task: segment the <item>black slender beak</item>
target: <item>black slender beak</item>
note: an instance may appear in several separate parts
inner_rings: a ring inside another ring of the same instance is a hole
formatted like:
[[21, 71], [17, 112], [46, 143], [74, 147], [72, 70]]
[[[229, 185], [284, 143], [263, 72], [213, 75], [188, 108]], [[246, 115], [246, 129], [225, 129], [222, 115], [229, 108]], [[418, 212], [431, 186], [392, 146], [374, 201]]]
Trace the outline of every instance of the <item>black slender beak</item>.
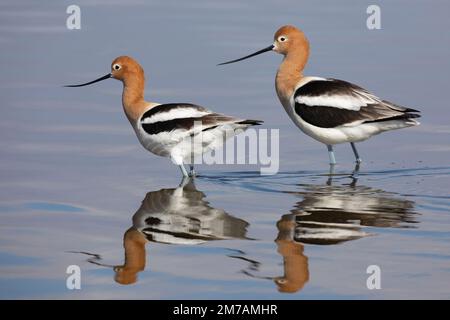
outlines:
[[221, 65], [229, 64], [244, 60], [252, 57], [274, 49], [274, 45], [271, 45], [267, 47], [256, 52], [241, 58], [225, 62], [218, 64], [218, 66]]
[[112, 75], [113, 74], [109, 73], [108, 74], [101, 77], [97, 79], [83, 84], [73, 85], [66, 85], [63, 87], [80, 87], [90, 85], [94, 83], [108, 79], [112, 77]]

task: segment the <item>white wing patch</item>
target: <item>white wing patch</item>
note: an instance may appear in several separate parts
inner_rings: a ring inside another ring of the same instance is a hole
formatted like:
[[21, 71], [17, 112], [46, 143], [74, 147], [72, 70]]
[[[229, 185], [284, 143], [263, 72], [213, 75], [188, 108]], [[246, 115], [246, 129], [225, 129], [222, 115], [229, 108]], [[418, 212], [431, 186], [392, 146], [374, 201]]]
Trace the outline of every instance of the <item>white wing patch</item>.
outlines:
[[361, 107], [368, 105], [370, 100], [363, 99], [347, 95], [334, 95], [330, 96], [314, 96], [316, 97], [300, 96], [296, 97], [295, 100], [298, 103], [304, 104], [311, 107], [318, 106], [332, 107], [335, 108], [351, 110], [355, 111], [359, 111]]
[[[350, 89], [351, 95], [347, 92], [338, 93], [330, 94], [325, 94], [318, 96], [314, 96], [300, 95], [295, 97], [295, 102], [309, 106], [313, 107], [316, 106], [330, 107], [334, 108], [350, 110], [355, 111], [359, 111], [363, 107], [365, 107], [371, 104], [378, 104], [383, 102], [379, 98], [368, 92], [363, 91], [351, 88], [346, 89]], [[313, 79], [312, 81], [318, 80], [319, 81], [324, 81], [321, 79]], [[328, 81], [332, 82], [332, 80], [325, 79]], [[310, 81], [306, 82], [309, 83]]]
[[205, 111], [201, 111], [194, 108], [187, 107], [185, 108], [181, 108], [175, 109], [165, 112], [160, 112], [153, 115], [142, 120], [142, 123], [147, 123], [147, 124], [178, 119], [184, 118], [201, 117], [210, 113], [211, 112]]

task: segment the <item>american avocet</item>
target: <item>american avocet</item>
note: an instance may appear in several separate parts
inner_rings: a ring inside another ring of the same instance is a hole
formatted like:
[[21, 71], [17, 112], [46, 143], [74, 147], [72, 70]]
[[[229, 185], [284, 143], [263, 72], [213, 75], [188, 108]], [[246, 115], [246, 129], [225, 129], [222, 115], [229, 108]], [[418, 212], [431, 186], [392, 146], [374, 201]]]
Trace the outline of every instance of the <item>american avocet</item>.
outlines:
[[[83, 84], [69, 85], [65, 87], [79, 87], [89, 85], [104, 80], [112, 78], [120, 80], [123, 84], [122, 104], [126, 115], [136, 133], [141, 144], [149, 151], [159, 156], [168, 157], [179, 166], [184, 176], [194, 175], [193, 158], [221, 146], [225, 138], [229, 138], [251, 126], [262, 124], [260, 120], [246, 120], [213, 112], [203, 107], [188, 103], [178, 103], [162, 104], [144, 101], [144, 88], [145, 84], [144, 71], [137, 61], [127, 56], [120, 56], [111, 63], [111, 72], [95, 80]], [[184, 166], [185, 163], [190, 165], [190, 173], [188, 174]]]
[[381, 132], [413, 126], [420, 124], [414, 119], [420, 117], [417, 110], [403, 107], [381, 99], [361, 87], [345, 81], [330, 78], [312, 77], [303, 77], [303, 71], [309, 57], [309, 42], [302, 31], [293, 26], [288, 25], [280, 28], [275, 34], [273, 44], [248, 56], [219, 64], [222, 65], [237, 62], [260, 54], [269, 51], [274, 51], [285, 56], [276, 74], [276, 90], [280, 101], [293, 122], [306, 134], [327, 146], [331, 165], [336, 163], [332, 145], [349, 142], [358, 163], [362, 162], [360, 158], [354, 143], [365, 140]]

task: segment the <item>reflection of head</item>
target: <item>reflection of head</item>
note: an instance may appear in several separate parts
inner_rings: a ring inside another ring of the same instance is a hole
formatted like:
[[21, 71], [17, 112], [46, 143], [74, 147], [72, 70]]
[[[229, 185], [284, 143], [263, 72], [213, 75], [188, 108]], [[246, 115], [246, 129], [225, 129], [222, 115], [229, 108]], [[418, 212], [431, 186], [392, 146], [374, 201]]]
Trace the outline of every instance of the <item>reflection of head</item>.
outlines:
[[145, 266], [146, 259], [145, 246], [146, 240], [142, 233], [141, 233], [133, 227], [125, 231], [124, 238], [125, 260], [124, 265], [114, 267], [115, 275], [115, 281], [121, 284], [126, 285], [135, 283], [137, 280], [137, 275], [140, 271], [144, 270]]
[[276, 277], [274, 281], [278, 287], [278, 291], [285, 293], [294, 293], [301, 290], [309, 279], [308, 258], [303, 254], [304, 246], [300, 243], [293, 240], [295, 225], [295, 215], [289, 214], [282, 217], [283, 218], [276, 223], [279, 231], [277, 239], [275, 241], [278, 247], [278, 252], [283, 256], [284, 274], [282, 277]]

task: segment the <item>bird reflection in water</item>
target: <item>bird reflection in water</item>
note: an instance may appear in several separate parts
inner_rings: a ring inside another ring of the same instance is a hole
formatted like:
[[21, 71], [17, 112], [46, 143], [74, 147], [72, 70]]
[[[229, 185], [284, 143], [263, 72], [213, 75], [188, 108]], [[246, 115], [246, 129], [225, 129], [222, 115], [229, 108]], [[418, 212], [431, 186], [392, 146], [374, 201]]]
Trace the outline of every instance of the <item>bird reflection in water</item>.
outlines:
[[257, 276], [258, 269], [254, 267], [259, 265], [258, 261], [253, 261], [250, 268], [242, 271], [247, 275], [253, 277], [273, 280], [280, 292], [294, 293], [302, 289], [309, 279], [308, 257], [304, 253], [304, 244], [323, 245], [334, 245], [372, 235], [372, 233], [365, 231], [366, 227], [383, 228], [413, 228], [415, 223], [418, 223], [413, 201], [407, 200], [396, 194], [364, 186], [357, 186], [358, 172], [358, 166], [350, 177], [350, 184], [334, 185], [332, 168], [328, 179], [324, 185], [299, 184], [301, 191], [286, 192], [303, 199], [296, 203], [290, 213], [282, 216], [277, 223], [278, 235], [275, 240], [278, 252], [283, 258], [284, 275], [276, 277]]
[[295, 240], [303, 243], [324, 245], [335, 244], [357, 239], [371, 235], [371, 233], [365, 231], [366, 227], [385, 228], [413, 228], [417, 220], [413, 202], [402, 197], [398, 194], [357, 184], [358, 174], [358, 165], [350, 177], [351, 181], [349, 184], [337, 185], [333, 184], [333, 175], [329, 176], [326, 185], [299, 185], [300, 191], [290, 193], [303, 199], [296, 203], [291, 213], [296, 215]]
[[[400, 195], [369, 187], [357, 185], [358, 171], [356, 166], [348, 184], [339, 184], [332, 180], [336, 178], [332, 170], [325, 184], [299, 184], [299, 191], [285, 191], [297, 198], [301, 198], [293, 207], [288, 214], [283, 214], [276, 224], [279, 233], [275, 240], [277, 251], [283, 258], [283, 275], [274, 277], [260, 275], [259, 267], [261, 263], [249, 257], [246, 252], [238, 250], [236, 254], [228, 256], [245, 261], [248, 265], [242, 272], [250, 277], [274, 281], [279, 291], [285, 293], [294, 293], [300, 291], [309, 280], [308, 258], [305, 253], [305, 244], [314, 245], [334, 245], [372, 235], [376, 232], [374, 228], [413, 228], [416, 223], [415, 203], [404, 198]], [[100, 263], [101, 256], [87, 253], [91, 258], [87, 261], [103, 266], [114, 267], [115, 281], [121, 284], [131, 284], [136, 282], [138, 273], [144, 270], [146, 262], [146, 243], [152, 242], [190, 245], [199, 244], [212, 240], [235, 239], [246, 239], [248, 225], [246, 221], [232, 216], [222, 210], [211, 207], [203, 192], [198, 191], [190, 178], [185, 178], [177, 188], [149, 192], [132, 218], [133, 224], [124, 234], [123, 242], [125, 251], [124, 265], [112, 266]], [[372, 232], [366, 230], [370, 227]]]
[[145, 247], [148, 242], [155, 242], [169, 244], [195, 245], [213, 240], [236, 239], [246, 239], [248, 223], [241, 219], [231, 216], [223, 210], [211, 207], [203, 192], [197, 190], [191, 178], [184, 178], [178, 188], [164, 189], [157, 191], [148, 192], [140, 207], [132, 218], [133, 226], [125, 232], [123, 241], [125, 253], [125, 260], [123, 265], [114, 267], [115, 275], [115, 281], [121, 284], [131, 284], [136, 282], [138, 273], [145, 269], [146, 259], [146, 251]]

